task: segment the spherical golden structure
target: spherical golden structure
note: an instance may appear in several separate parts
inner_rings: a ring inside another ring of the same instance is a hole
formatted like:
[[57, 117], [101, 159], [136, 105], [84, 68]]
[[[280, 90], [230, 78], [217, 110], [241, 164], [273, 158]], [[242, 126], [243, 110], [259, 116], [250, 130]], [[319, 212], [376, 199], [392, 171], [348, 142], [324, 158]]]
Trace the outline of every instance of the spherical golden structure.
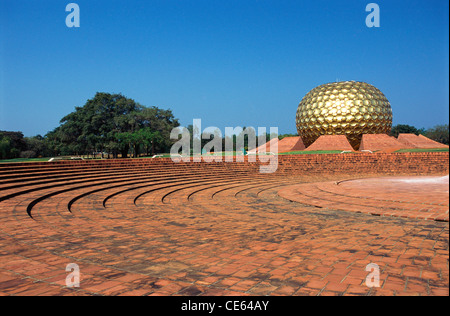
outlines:
[[391, 131], [392, 123], [392, 110], [389, 102], [382, 92], [375, 87], [367, 83], [351, 81], [337, 82], [321, 85], [308, 92], [298, 106], [296, 118], [296, 124], [298, 133], [307, 147], [310, 145], [322, 135], [345, 135], [354, 149], [358, 151], [363, 134], [387, 134]]

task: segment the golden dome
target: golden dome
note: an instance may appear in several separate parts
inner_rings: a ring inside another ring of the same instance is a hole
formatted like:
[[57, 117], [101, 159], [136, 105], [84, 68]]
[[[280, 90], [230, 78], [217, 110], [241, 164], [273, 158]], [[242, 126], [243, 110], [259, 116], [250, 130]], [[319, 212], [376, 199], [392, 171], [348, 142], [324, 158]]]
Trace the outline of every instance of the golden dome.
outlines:
[[337, 82], [320, 85], [312, 90], [303, 98], [298, 107], [296, 117], [296, 124], [298, 133], [307, 147], [322, 135], [345, 135], [354, 149], [358, 151], [363, 134], [389, 134], [392, 126], [392, 110], [389, 102], [382, 92], [372, 85], [362, 82], [346, 81], [344, 82]]

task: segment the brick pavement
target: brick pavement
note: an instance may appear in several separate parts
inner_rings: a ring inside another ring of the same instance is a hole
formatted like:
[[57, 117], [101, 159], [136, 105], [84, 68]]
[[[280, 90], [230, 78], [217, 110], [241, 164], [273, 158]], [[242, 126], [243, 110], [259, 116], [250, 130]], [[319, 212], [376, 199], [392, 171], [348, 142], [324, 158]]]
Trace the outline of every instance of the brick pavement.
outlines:
[[[289, 201], [282, 194], [300, 185], [327, 191], [325, 195], [316, 196], [317, 200], [333, 202], [331, 198], [343, 193], [329, 189], [337, 181], [355, 179], [357, 175], [331, 174], [309, 174], [296, 175], [288, 172], [269, 175], [259, 174], [255, 165], [244, 163], [190, 163], [178, 165], [166, 160], [137, 160], [97, 163], [73, 163], [0, 165], [0, 295], [212, 295], [273, 295], [448, 295], [448, 219], [378, 216], [350, 211], [337, 206], [319, 207], [312, 202], [314, 198], [298, 202]], [[79, 288], [67, 288], [65, 281], [68, 274], [65, 269], [70, 262], [80, 266], [81, 278]], [[380, 287], [368, 288], [364, 282], [368, 273], [365, 269], [370, 262], [380, 266]], [[353, 206], [365, 181], [361, 182], [346, 181], [337, 186], [354, 193], [345, 196]], [[420, 195], [433, 206], [440, 196], [428, 198], [424, 189]], [[448, 192], [437, 205], [446, 206], [448, 215]], [[409, 203], [408, 192], [403, 192], [402, 198]], [[381, 198], [372, 190], [371, 200]]]
[[415, 176], [413, 177], [383, 177], [332, 182], [308, 183], [295, 185], [280, 190], [279, 195], [293, 201], [318, 207], [382, 216], [389, 216], [441, 221], [449, 222], [449, 196], [448, 192], [449, 182], [448, 176], [437, 176], [431, 177]]

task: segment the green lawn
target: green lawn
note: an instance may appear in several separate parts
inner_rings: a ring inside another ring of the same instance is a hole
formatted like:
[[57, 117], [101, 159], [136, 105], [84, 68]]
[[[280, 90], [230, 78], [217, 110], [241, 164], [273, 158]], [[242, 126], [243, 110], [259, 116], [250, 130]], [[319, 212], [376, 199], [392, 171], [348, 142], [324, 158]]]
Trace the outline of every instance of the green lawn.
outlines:
[[[25, 162], [23, 163], [30, 162], [46, 162], [51, 158], [17, 158], [13, 159], [0, 160], [0, 163], [8, 163]], [[315, 154], [338, 154], [342, 151], [294, 151], [292, 152], [279, 153], [279, 155], [294, 155]], [[424, 149], [419, 148], [417, 149], [403, 149], [396, 151], [396, 153], [415, 152], [449, 152], [449, 148]], [[232, 152], [222, 152], [215, 155], [221, 155], [225, 156], [232, 155]], [[170, 158], [170, 154], [166, 153], [165, 154], [161, 154], [162, 158]], [[243, 155], [240, 151], [237, 155]], [[138, 157], [141, 158], [152, 158], [150, 157]], [[233, 151], [233, 155], [236, 155], [236, 152]]]
[[[0, 163], [17, 163], [36, 162], [48, 162], [51, 157], [45, 157], [43, 158], [20, 158], [10, 159], [0, 160]], [[61, 157], [58, 159], [54, 161], [68, 160], [72, 160], [71, 159], [67, 158], [61, 158]], [[95, 159], [89, 158], [85, 158], [85, 160], [93, 160]], [[96, 158], [96, 160], [99, 160], [99, 158]]]
[[414, 152], [449, 152], [449, 148], [442, 148], [428, 149], [416, 148], [414, 149], [402, 149], [395, 152], [397, 153]]
[[15, 159], [10, 159], [0, 160], [0, 163], [8, 163], [25, 162], [40, 162], [47, 161], [51, 158], [17, 158]]
[[[288, 155], [307, 154], [337, 154], [342, 152], [340, 151], [292, 151], [294, 152], [279, 153], [279, 155]], [[232, 152], [234, 153], [228, 152], [220, 152], [222, 153], [212, 154], [207, 156], [220, 156], [220, 155], [224, 156], [228, 156], [232, 155], [237, 156], [235, 155], [241, 156], [243, 152]], [[170, 158], [170, 154], [160, 154], [157, 156], [163, 156], [158, 158]], [[259, 155], [270, 155], [270, 153], [261, 154]], [[249, 157], [255, 154], [249, 153]], [[139, 157], [142, 158], [151, 158], [151, 156], [149, 157]]]
[[295, 151], [291, 152], [279, 153], [279, 155], [290, 155], [307, 154], [338, 154], [342, 152], [343, 151], [335, 151], [331, 150], [329, 151]]
[[[209, 156], [227, 156], [236, 155], [236, 152], [230, 153], [232, 152], [222, 152], [214, 154], [214, 153], [206, 155]], [[157, 154], [155, 158], [171, 158], [171, 154], [169, 153], [166, 153], [162, 154]], [[145, 159], [154, 157], [152, 156], [145, 156], [136, 158], [135, 159], [145, 158]], [[194, 157], [191, 153], [190, 157]], [[196, 157], [200, 156], [198, 155], [194, 156]], [[243, 154], [241, 153], [240, 153], [241, 155]]]

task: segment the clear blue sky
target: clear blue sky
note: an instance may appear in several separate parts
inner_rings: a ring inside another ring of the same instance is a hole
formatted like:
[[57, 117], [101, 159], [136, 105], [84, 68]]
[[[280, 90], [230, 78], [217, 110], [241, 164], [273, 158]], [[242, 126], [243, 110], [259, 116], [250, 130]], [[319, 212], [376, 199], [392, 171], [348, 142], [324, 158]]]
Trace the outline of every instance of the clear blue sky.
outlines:
[[[365, 81], [378, 87], [392, 103], [395, 124], [407, 124], [426, 128], [449, 122], [449, 5], [447, 0], [353, 0], [337, 1], [313, 0], [128, 0], [0, 0], [0, 130], [22, 131], [27, 136], [46, 133], [58, 126], [61, 118], [94, 96], [96, 92], [121, 93], [144, 105], [171, 109], [184, 127], [191, 124], [193, 118], [202, 118], [204, 127], [217, 125], [222, 131], [229, 126], [279, 127], [279, 133], [295, 133], [295, 115], [298, 104], [306, 93], [318, 85], [338, 80]], [[376, 2], [381, 8], [381, 28], [366, 28], [366, 4]], [[81, 10], [81, 28], [66, 28], [66, 4], [76, 2]]]

